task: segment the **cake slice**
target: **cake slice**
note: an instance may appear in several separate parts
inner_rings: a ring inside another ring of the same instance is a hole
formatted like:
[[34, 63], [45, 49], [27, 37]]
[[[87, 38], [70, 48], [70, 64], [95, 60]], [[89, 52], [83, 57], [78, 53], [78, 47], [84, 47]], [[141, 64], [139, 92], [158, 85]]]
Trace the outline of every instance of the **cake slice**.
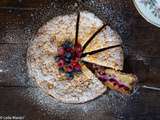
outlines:
[[117, 70], [122, 70], [123, 68], [123, 62], [124, 58], [123, 55], [123, 51], [121, 47], [117, 47], [109, 49], [99, 52], [98, 52], [94, 54], [89, 55], [89, 54], [81, 59], [83, 60], [83, 61], [96, 64], [97, 65], [98, 65], [110, 68]]
[[83, 53], [85, 53], [93, 51], [100, 49], [106, 48], [111, 46], [118, 45], [122, 44], [122, 41], [120, 37], [117, 33], [118, 32], [113, 31], [109, 26], [104, 26], [106, 27], [102, 29], [102, 31], [97, 34], [90, 42], [86, 48], [85, 48]]
[[98, 77], [105, 85], [106, 86], [113, 90], [115, 90], [122, 93], [130, 93], [132, 91], [137, 80], [137, 77], [136, 76], [132, 74], [128, 74], [118, 71], [117, 71], [110, 69], [106, 69], [105, 72], [104, 71], [102, 75], [100, 72], [96, 72], [96, 73]]
[[103, 22], [97, 17], [92, 13], [86, 11], [80, 12], [79, 28], [78, 39], [79, 42], [83, 47], [85, 43], [91, 38], [93, 34], [97, 31], [103, 26]]

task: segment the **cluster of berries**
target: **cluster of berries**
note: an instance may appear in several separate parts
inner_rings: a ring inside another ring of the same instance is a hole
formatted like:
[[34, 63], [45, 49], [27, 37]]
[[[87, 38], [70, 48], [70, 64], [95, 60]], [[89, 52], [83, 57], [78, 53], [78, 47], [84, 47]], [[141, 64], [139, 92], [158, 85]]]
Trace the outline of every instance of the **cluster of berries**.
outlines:
[[81, 68], [80, 63], [79, 63], [82, 51], [82, 48], [80, 44], [73, 45], [70, 41], [66, 41], [61, 45], [62, 46], [58, 48], [58, 54], [55, 58], [58, 66], [59, 67], [59, 71], [65, 73], [66, 78], [69, 80], [70, 80], [74, 78], [74, 74], [80, 73], [81, 72]]

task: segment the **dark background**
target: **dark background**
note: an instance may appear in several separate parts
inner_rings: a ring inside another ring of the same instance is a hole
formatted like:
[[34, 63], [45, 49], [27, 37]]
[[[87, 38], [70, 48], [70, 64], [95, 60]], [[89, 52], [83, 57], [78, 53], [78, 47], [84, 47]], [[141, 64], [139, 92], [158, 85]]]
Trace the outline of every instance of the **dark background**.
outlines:
[[[145, 89], [140, 87], [142, 85], [146, 85], [160, 87], [160, 30], [147, 22], [138, 14], [131, 0], [54, 0], [0, 0], [0, 116], [21, 116], [28, 120], [160, 120], [160, 92]], [[109, 91], [95, 100], [82, 104], [75, 105], [71, 104], [65, 104], [58, 102], [51, 97], [47, 95], [40, 89], [36, 85], [32, 80], [28, 78], [26, 62], [26, 55], [29, 41], [33, 39], [34, 35], [39, 27], [44, 23], [53, 17], [60, 15], [69, 14], [79, 10], [87, 10], [94, 13], [105, 22], [107, 23], [120, 34], [123, 40], [124, 44], [123, 46], [125, 51], [125, 72], [133, 72], [138, 76], [139, 80], [137, 91], [130, 96], [123, 96], [113, 91]]]

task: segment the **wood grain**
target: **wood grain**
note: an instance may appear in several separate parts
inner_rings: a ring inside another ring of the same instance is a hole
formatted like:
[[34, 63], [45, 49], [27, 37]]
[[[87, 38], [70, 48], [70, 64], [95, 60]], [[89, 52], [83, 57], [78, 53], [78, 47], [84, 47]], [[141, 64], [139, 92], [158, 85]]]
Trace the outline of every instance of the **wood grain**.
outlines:
[[0, 86], [4, 86], [2, 87], [9, 86], [16, 86], [27, 87], [34, 86], [33, 83], [33, 81], [28, 78], [27, 68], [26, 63], [26, 59], [27, 47], [29, 47], [25, 44], [1, 44], [0, 47], [0, 71], [1, 69], [0, 76]]
[[12, 9], [17, 8], [24, 8], [22, 9], [27, 8], [39, 8], [43, 6], [48, 4], [50, 2], [47, 0], [1, 0], [0, 4], [0, 8], [5, 9], [10, 8], [14, 8]]
[[[10, 88], [4, 87], [6, 88], [0, 88], [1, 102], [0, 107], [0, 111], [1, 115], [5, 116], [24, 116], [26, 120], [34, 120], [36, 119], [41, 120], [45, 119], [46, 120], [53, 120], [51, 119], [60, 120], [86, 120], [122, 120], [158, 120], [160, 117], [159, 110], [160, 104], [160, 99], [156, 99], [160, 96], [156, 91], [139, 90], [139, 94], [136, 94], [131, 97], [123, 97], [117, 94], [116, 93], [113, 97], [113, 92], [111, 95], [111, 92], [89, 103], [85, 104], [80, 104], [76, 105], [70, 104], [64, 104], [56, 101], [51, 97], [47, 95], [38, 88]], [[152, 102], [156, 100], [156, 102]]]

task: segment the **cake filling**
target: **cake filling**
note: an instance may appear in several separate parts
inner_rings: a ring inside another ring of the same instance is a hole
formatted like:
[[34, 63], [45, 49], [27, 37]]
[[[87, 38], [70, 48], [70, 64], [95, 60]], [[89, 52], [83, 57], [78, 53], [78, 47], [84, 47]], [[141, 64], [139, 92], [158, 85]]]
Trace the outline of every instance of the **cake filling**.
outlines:
[[99, 79], [100, 80], [104, 83], [109, 82], [113, 84], [113, 86], [116, 86], [121, 89], [122, 88], [127, 91], [129, 91], [129, 88], [125, 85], [124, 84], [119, 82], [119, 80], [117, 80], [117, 78], [113, 76], [111, 76], [104, 72], [103, 74], [100, 73], [96, 71], [97, 73], [96, 74]]
[[116, 86], [120, 89], [125, 89], [123, 90], [128, 91], [131, 89], [129, 87], [124, 84], [120, 82], [119, 81], [116, 77], [116, 76], [111, 75], [106, 73], [105, 70], [107, 68], [94, 64], [86, 63], [88, 68], [94, 73], [101, 82], [105, 84], [112, 83], [114, 87], [115, 86]]

